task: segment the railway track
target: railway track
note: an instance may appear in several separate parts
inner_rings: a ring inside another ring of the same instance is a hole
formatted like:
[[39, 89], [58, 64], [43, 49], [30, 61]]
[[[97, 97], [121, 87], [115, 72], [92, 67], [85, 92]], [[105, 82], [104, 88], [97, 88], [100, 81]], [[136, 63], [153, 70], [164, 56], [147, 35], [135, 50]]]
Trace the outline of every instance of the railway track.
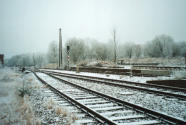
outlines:
[[59, 76], [72, 78], [75, 79], [79, 79], [89, 81], [96, 82], [108, 85], [121, 87], [133, 89], [138, 90], [144, 91], [149, 93], [158, 94], [160, 95], [172, 97], [185, 100], [186, 98], [186, 90], [181, 88], [171, 87], [159, 85], [150, 84], [140, 83], [130, 82], [119, 80], [109, 79], [97, 77], [89, 76], [78, 75], [72, 74], [62, 73], [51, 71], [46, 71], [42, 70], [42, 72], [51, 74], [51, 73]]
[[180, 67], [182, 66], [147, 66], [143, 65], [145, 66], [141, 65], [134, 65], [133, 68], [140, 69], [150, 69], [163, 70], [185, 70], [186, 68], [185, 66]]
[[[34, 73], [39, 80], [43, 83], [48, 85], [51, 89], [61, 96], [65, 97], [66, 98], [70, 101], [72, 102], [87, 113], [95, 119], [92, 123], [92, 121], [87, 122], [87, 124], [91, 123], [94, 124], [95, 120], [99, 122], [101, 124], [107, 124], [111, 125], [120, 124], [132, 125], [141, 124], [185, 124], [185, 121], [168, 116], [148, 109], [120, 100], [104, 94], [88, 89], [57, 77], [54, 75], [50, 74], [49, 76], [47, 75], [43, 75], [43, 73]], [[60, 84], [59, 82], [55, 82], [54, 79], [60, 81]], [[47, 80], [48, 79], [52, 79], [53, 77], [53, 80]], [[50, 83], [46, 82], [50, 81]]]
[[[69, 115], [70, 114], [71, 119], [77, 120], [75, 122], [75, 123], [80, 124], [85, 124], [89, 122], [89, 123], [94, 124], [99, 124], [99, 121], [98, 121], [88, 114], [74, 103], [72, 101], [65, 97], [60, 95], [55, 91], [53, 91], [50, 87], [46, 87], [44, 84], [43, 87], [40, 88], [40, 90], [44, 95], [45, 97], [50, 98], [50, 102], [53, 103], [58, 104], [59, 107], [63, 107], [62, 108], [63, 115], [67, 115], [67, 114]], [[75, 121], [71, 121], [72, 124]]]

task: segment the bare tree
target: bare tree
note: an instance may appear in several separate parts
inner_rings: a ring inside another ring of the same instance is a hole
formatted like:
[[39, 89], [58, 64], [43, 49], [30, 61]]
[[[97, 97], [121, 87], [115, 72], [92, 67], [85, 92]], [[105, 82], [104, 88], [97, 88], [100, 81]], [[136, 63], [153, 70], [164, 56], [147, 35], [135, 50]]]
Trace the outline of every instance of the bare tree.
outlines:
[[43, 63], [44, 59], [43, 55], [42, 54], [38, 54], [36, 57], [36, 61], [39, 67], [41, 67]]
[[57, 63], [58, 61], [58, 47], [56, 42], [54, 41], [53, 41], [49, 44], [48, 55], [47, 53], [48, 59], [48, 61], [51, 63]]
[[173, 53], [173, 47], [174, 43], [173, 39], [169, 36], [165, 35], [159, 35], [161, 36], [156, 36], [152, 41], [147, 43], [145, 49], [146, 55], [150, 56], [151, 57], [172, 57]]
[[135, 45], [133, 44], [135, 43], [129, 42], [128, 42], [124, 44], [123, 47], [124, 50], [123, 50], [125, 57], [131, 58], [133, 55], [133, 49]]
[[135, 56], [135, 57], [139, 58], [141, 56], [142, 52], [141, 46], [139, 45], [134, 45], [133, 52]]
[[83, 60], [81, 59], [85, 59], [85, 44], [83, 40], [81, 39], [74, 38], [70, 39], [67, 41], [66, 46], [69, 45], [70, 47], [70, 58], [74, 63], [78, 63], [76, 62]]
[[36, 65], [36, 57], [35, 53], [33, 53], [32, 57], [32, 61], [35, 68]]
[[185, 65], [186, 63], [186, 42], [183, 42], [179, 43], [180, 48], [179, 46], [180, 53], [179, 51], [179, 53], [181, 54], [179, 55], [185, 58]]
[[107, 45], [107, 44], [97, 42], [93, 44], [92, 47], [92, 52], [95, 52], [96, 58], [96, 59], [101, 60], [107, 60], [109, 55], [109, 51]]

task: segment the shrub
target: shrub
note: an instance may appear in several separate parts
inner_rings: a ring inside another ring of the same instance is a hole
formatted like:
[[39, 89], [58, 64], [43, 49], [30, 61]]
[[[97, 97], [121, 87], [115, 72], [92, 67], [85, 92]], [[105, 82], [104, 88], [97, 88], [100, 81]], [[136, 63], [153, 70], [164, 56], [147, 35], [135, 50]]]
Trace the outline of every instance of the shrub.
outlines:
[[175, 79], [186, 79], [186, 70], [181, 70], [179, 71], [174, 71], [173, 74], [172, 74]]
[[19, 96], [24, 97], [26, 95], [30, 95], [30, 92], [28, 88], [21, 88], [17, 91], [19, 91]]

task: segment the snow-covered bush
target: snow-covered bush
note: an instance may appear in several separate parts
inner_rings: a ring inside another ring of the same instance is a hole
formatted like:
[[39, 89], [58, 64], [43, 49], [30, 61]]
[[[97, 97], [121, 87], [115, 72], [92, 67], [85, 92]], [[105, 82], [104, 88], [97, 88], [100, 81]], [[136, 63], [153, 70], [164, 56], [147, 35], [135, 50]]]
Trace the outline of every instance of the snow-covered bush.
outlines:
[[186, 79], [186, 70], [182, 70], [178, 71], [174, 71], [172, 75], [175, 79]]

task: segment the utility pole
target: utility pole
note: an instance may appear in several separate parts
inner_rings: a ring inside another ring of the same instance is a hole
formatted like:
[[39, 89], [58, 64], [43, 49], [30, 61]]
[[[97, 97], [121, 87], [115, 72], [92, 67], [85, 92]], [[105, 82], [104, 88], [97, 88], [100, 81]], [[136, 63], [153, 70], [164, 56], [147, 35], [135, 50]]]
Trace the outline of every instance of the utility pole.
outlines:
[[114, 47], [114, 63], [116, 64], [117, 59], [116, 58], [117, 54], [116, 53], [116, 48], [117, 50], [116, 45], [116, 29], [113, 29], [113, 35]]
[[59, 68], [62, 68], [62, 41], [61, 28], [59, 30]]

